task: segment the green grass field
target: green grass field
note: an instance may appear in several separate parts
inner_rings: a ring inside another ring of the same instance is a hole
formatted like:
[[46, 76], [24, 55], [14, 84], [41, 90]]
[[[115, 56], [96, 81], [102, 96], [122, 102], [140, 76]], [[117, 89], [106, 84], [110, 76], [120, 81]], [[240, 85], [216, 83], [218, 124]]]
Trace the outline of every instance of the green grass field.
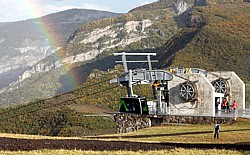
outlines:
[[227, 124], [221, 124], [220, 139], [213, 140], [213, 124], [209, 125], [181, 125], [175, 126], [177, 125], [165, 126], [159, 126], [148, 128], [134, 132], [121, 134], [112, 135], [108, 135], [93, 137], [94, 139], [111, 140], [129, 141], [150, 142], [172, 142], [179, 143], [177, 142], [186, 143], [219, 143], [230, 144], [239, 143], [250, 142], [250, 119], [239, 119], [233, 125]]
[[[164, 126], [160, 126], [143, 129], [135, 132], [120, 134], [104, 135], [100, 136], [86, 137], [72, 137], [72, 139], [95, 139], [111, 141], [122, 141], [145, 142], [158, 142], [156, 143], [163, 142], [188, 143], [199, 143], [222, 144], [233, 144], [250, 142], [250, 119], [238, 119], [233, 125], [226, 124], [221, 125], [220, 139], [213, 139], [213, 125], [180, 125], [176, 126], [172, 125]], [[250, 154], [250, 151], [232, 150], [200, 149], [192, 149], [177, 148], [173, 149], [158, 151], [140, 151], [136, 152], [130, 151], [92, 151], [70, 150], [51, 150], [43, 149], [45, 150], [27, 151], [0, 151], [0, 154], [10, 154], [8, 155], [17, 154], [31, 154], [41, 155], [50, 154], [73, 154], [71, 155], [80, 154], [85, 154], [98, 155], [96, 154], [109, 155], [136, 154], [142, 154], [146, 155], [157, 154], [159, 155], [168, 154], [172, 155], [183, 154], [187, 155], [202, 154]], [[1, 133], [0, 137], [23, 138], [32, 139], [64, 139], [61, 137], [49, 137], [45, 136], [23, 135], [7, 134]], [[69, 139], [69, 137], [66, 138]]]

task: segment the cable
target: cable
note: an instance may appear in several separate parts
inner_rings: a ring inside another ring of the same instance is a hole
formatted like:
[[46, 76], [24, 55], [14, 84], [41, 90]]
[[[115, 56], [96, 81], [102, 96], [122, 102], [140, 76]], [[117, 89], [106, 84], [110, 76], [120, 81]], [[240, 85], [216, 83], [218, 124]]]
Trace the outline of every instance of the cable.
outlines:
[[[74, 92], [80, 90], [84, 88], [90, 87], [95, 85], [109, 81], [112, 79], [113, 79], [115, 78], [111, 78], [97, 83], [96, 83], [81, 87], [78, 88], [74, 90], [64, 93], [54, 96], [57, 97], [58, 97], [62, 95], [63, 95]], [[52, 97], [50, 98], [44, 100], [47, 100], [53, 98], [55, 97]]]
[[[42, 108], [27, 112], [28, 113], [33, 113], [37, 111], [49, 108], [55, 106], [59, 106], [57, 105], [63, 104], [70, 101], [74, 101], [75, 100], [83, 97], [92, 95], [105, 91], [113, 89], [119, 87], [117, 86], [113, 87], [111, 87], [107, 89], [96, 92], [81, 96], [68, 100], [61, 102], [60, 102], [56, 104], [50, 105]], [[2, 121], [12, 118], [22, 115], [25, 115], [23, 114], [19, 114], [17, 115], [16, 115], [9, 117], [5, 119], [0, 120], [1, 121]]]
[[[46, 106], [42, 108], [27, 112], [26, 111], [26, 115], [28, 113], [33, 113], [37, 111], [43, 110], [54, 106], [59, 106], [57, 105], [63, 104], [70, 101], [73, 101], [80, 98], [92, 95], [97, 94], [101, 92], [113, 89], [118, 87], [120, 86], [114, 86], [116, 87], [111, 87], [107, 89], [92, 93], [88, 94], [73, 98], [74, 99], [65, 100], [67, 101], [59, 102], [59, 103], [47, 106]], [[1, 119], [0, 121], [2, 121], [7, 120], [18, 116], [25, 115], [23, 114], [19, 114], [17, 115], [11, 116], [7, 118]]]
[[87, 88], [92, 86], [97, 85], [101, 83], [103, 83], [111, 80], [112, 79], [114, 78], [109, 78], [111, 79], [104, 80], [97, 83], [92, 84], [78, 88], [74, 90], [64, 93], [57, 95], [56, 96], [41, 100], [39, 100], [39, 101], [24, 105], [19, 105], [21, 106], [13, 109], [10, 109], [10, 110], [3, 112], [1, 112], [0, 115], [4, 114], [17, 110], [27, 107], [35, 105], [41, 103], [39, 102], [44, 102], [51, 99], [56, 98], [63, 95], [73, 93], [71, 92], [75, 92], [82, 89]]

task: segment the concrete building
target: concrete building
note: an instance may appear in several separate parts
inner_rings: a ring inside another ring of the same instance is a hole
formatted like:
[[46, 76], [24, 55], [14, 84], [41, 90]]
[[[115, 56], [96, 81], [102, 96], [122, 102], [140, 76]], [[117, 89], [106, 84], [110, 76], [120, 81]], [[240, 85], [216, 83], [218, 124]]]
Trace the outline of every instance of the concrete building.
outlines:
[[[168, 82], [169, 100], [168, 113], [165, 114], [178, 115], [182, 115], [205, 116], [227, 116], [229, 111], [222, 111], [221, 106], [222, 100], [225, 98], [232, 104], [234, 100], [238, 103], [237, 109], [240, 110], [245, 109], [245, 85], [243, 81], [233, 72], [207, 72], [203, 70], [195, 68], [191, 68], [186, 71], [186, 69], [175, 69], [173, 75], [173, 79]], [[167, 104], [165, 103], [159, 103], [162, 104]]]
[[240, 110], [244, 110], [245, 108], [245, 85], [243, 81], [239, 78], [235, 72], [226, 71], [222, 71], [220, 72], [208, 72], [207, 76], [208, 80], [212, 83], [215, 88], [215, 92], [221, 93], [225, 94], [224, 95], [230, 103], [231, 105], [235, 100], [238, 104], [237, 109]]

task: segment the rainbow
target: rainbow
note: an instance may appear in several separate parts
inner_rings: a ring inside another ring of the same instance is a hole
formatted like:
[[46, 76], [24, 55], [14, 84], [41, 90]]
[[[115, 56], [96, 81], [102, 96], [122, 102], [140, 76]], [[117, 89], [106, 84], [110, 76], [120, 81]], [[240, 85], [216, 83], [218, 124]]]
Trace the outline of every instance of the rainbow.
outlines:
[[[44, 18], [36, 18], [38, 17], [42, 17], [43, 15], [43, 14], [39, 8], [41, 8], [41, 6], [39, 6], [36, 0], [23, 0], [25, 1], [21, 1], [22, 5], [25, 5], [29, 8], [27, 8], [30, 12], [32, 16], [36, 21], [35, 23], [34, 21], [34, 26], [35, 26], [37, 30], [45, 40], [52, 49], [57, 49], [59, 46], [60, 48], [60, 41], [57, 34], [56, 34], [54, 29], [48, 24], [49, 22]], [[77, 86], [77, 81], [78, 73], [75, 72], [70, 69], [72, 68], [70, 64], [65, 64], [64, 63], [63, 68], [66, 73], [67, 71], [66, 78], [69, 83], [67, 84], [70, 84], [71, 88], [73, 88]], [[61, 52], [55, 52], [55, 57], [56, 55], [57, 60], [61, 60], [66, 57], [65, 53], [67, 53], [63, 51]], [[25, 2], [25, 4], [22, 3]]]

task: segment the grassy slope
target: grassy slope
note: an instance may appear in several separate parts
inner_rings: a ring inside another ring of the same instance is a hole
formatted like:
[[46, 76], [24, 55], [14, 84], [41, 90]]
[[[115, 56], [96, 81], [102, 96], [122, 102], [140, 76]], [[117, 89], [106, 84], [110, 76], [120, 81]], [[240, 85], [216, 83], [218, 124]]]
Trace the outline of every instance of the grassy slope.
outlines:
[[[213, 125], [197, 125], [175, 126], [165, 126], [153, 127], [144, 129], [134, 132], [123, 134], [107, 135], [103, 136], [91, 137], [84, 137], [78, 139], [97, 139], [104, 140], [131, 141], [154, 142], [167, 142], [196, 143], [200, 143], [233, 144], [249, 142], [250, 136], [249, 127], [250, 123], [250, 119], [239, 119], [235, 124], [231, 125], [221, 125], [220, 139], [216, 140], [212, 139]], [[176, 148], [171, 150], [161, 151], [140, 151], [136, 153], [141, 154], [176, 154], [223, 154], [242, 154], [243, 152], [238, 150], [218, 150], [212, 149], [206, 150], [190, 149]], [[33, 154], [80, 154], [78, 153], [85, 154], [135, 154], [135, 152], [129, 151], [109, 151], [99, 152], [101, 151], [94, 152], [90, 151], [66, 150], [41, 150], [37, 151], [25, 152], [26, 151], [18, 152], [0, 151], [0, 153], [13, 154], [26, 154], [24, 153]], [[1, 137], [7, 137], [35, 139], [62, 139], [61, 137], [57, 138], [54, 137], [36, 136], [20, 135], [6, 134], [0, 134]], [[250, 154], [249, 150], [248, 152], [244, 152], [245, 154]], [[73, 139], [77, 139], [74, 136]]]
[[228, 3], [226, 4], [221, 4], [203, 7], [196, 7], [192, 14], [201, 16], [206, 24], [202, 28], [198, 30], [196, 35], [192, 39], [185, 47], [176, 53], [172, 66], [197, 67], [209, 70], [230, 70], [234, 71], [240, 75], [244, 79], [249, 81], [250, 69], [250, 42], [249, 38], [250, 34], [250, 20], [250, 3]]
[[249, 127], [250, 123], [250, 119], [238, 119], [233, 125], [227, 124], [221, 124], [220, 139], [215, 141], [213, 138], [213, 124], [203, 125], [196, 125], [170, 126], [172, 125], [166, 126], [160, 126], [143, 129], [135, 132], [121, 134], [113, 135], [108, 135], [104, 138], [100, 138], [104, 136], [94, 137], [97, 139], [100, 137], [99, 139], [113, 140], [117, 139], [127, 141], [153, 142], [165, 142], [188, 143], [214, 143], [235, 144], [240, 143], [249, 142], [250, 136], [250, 131]]
[[[113, 120], [100, 117], [89, 117], [84, 115], [92, 114], [97, 115], [106, 112], [113, 112], [118, 110], [118, 105], [120, 98], [126, 94], [126, 89], [115, 84], [110, 84], [109, 80], [114, 78], [121, 73], [122, 68], [119, 64], [115, 69], [110, 69], [109, 72], [105, 72], [98, 70], [94, 70], [89, 77], [84, 85], [73, 91], [44, 100], [39, 100], [25, 105], [13, 107], [12, 108], [0, 109], [0, 131], [4, 132], [13, 133], [33, 134], [61, 136], [90, 135], [96, 135], [110, 133], [115, 133], [115, 124]], [[151, 89], [144, 89], [144, 86], [137, 86], [134, 90], [135, 93], [144, 96], [151, 94]]]
[[198, 25], [203, 23], [205, 24], [201, 27], [184, 28], [167, 42], [159, 59], [158, 68], [169, 67], [167, 66], [176, 67], [196, 67], [205, 69], [211, 71], [220, 71], [224, 70], [231, 71], [235, 71], [246, 84], [246, 107], [250, 107], [250, 92], [249, 88], [250, 78], [250, 38], [249, 40], [250, 32], [250, 3], [236, 2], [238, 3], [225, 3], [200, 7], [196, 7], [192, 10], [191, 15], [198, 23]]

